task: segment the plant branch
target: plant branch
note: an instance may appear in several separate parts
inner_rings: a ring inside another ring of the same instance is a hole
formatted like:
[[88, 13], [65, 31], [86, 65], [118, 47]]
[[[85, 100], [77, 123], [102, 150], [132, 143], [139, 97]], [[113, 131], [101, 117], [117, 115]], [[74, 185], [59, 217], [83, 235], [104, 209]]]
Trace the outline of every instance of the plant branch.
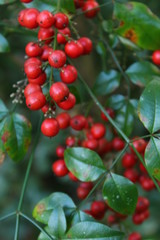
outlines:
[[13, 212], [12, 212], [0, 218], [0, 221], [3, 221], [17, 214], [16, 213], [15, 211]]

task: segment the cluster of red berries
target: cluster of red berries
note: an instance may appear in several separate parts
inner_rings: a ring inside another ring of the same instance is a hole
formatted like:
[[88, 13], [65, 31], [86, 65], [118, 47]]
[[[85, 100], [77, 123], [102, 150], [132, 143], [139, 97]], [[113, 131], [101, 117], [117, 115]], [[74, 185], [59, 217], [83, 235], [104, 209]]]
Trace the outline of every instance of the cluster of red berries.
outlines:
[[[155, 188], [155, 185], [151, 178], [148, 175], [147, 171], [143, 165], [142, 163], [139, 163], [136, 155], [132, 148], [131, 147], [131, 151], [126, 153], [125, 154], [122, 159], [122, 165], [125, 169], [124, 173], [123, 174], [126, 178], [130, 179], [132, 182], [137, 183], [135, 182], [139, 183], [144, 190], [149, 191]], [[136, 139], [138, 140], [133, 140], [133, 145], [137, 151], [141, 154], [142, 157], [144, 157], [144, 154], [147, 143], [144, 139]]]
[[134, 224], [138, 225], [143, 223], [149, 216], [150, 214], [148, 209], [150, 204], [149, 200], [146, 198], [141, 196], [138, 198], [138, 202], [137, 203], [135, 212], [132, 218], [132, 219], [134, 223]]
[[98, 2], [94, 0], [86, 0], [88, 1], [82, 0], [74, 0], [75, 6], [77, 8], [81, 8], [87, 18], [92, 18], [96, 16], [100, 9], [99, 6]]
[[[69, 24], [69, 16], [61, 12], [53, 14], [47, 10], [40, 12], [34, 8], [29, 8], [21, 11], [18, 16], [18, 20], [21, 26], [31, 29], [34, 29], [40, 27], [38, 31], [38, 42], [29, 42], [26, 46], [25, 51], [28, 58], [24, 64], [24, 71], [27, 77], [29, 83], [24, 90], [24, 95], [26, 99], [26, 105], [31, 110], [37, 110], [41, 109], [45, 115], [46, 119], [42, 122], [41, 131], [45, 136], [52, 137], [58, 134], [59, 130], [68, 127], [68, 123], [70, 118], [68, 114], [65, 113], [55, 118], [55, 111], [57, 106], [61, 109], [67, 111], [74, 107], [76, 100], [75, 96], [70, 91], [67, 85], [76, 81], [78, 73], [75, 67], [69, 64], [66, 64], [67, 56], [71, 58], [77, 58], [83, 55], [89, 54], [92, 50], [92, 41], [86, 37], [79, 38], [78, 40], [71, 39], [71, 32], [68, 26]], [[47, 76], [45, 71], [48, 66], [52, 69], [59, 69], [60, 73], [61, 82], [54, 82], [53, 77], [54, 72], [51, 71], [50, 85], [48, 94], [44, 95], [42, 91], [43, 84], [46, 82]], [[58, 42], [59, 49], [55, 49]], [[54, 47], [51, 45], [54, 39]]]

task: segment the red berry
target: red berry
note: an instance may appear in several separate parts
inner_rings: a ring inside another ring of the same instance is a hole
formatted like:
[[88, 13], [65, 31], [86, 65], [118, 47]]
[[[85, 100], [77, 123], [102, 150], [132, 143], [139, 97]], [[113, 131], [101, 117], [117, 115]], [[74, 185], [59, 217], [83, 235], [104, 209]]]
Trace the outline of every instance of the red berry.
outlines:
[[77, 41], [69, 41], [71, 42], [67, 42], [65, 46], [65, 53], [71, 58], [78, 58], [79, 56], [83, 54], [83, 48], [82, 44], [81, 44]]
[[73, 172], [69, 172], [68, 175], [71, 180], [77, 182], [79, 180], [71, 173]]
[[32, 110], [38, 110], [42, 108], [45, 104], [46, 103], [46, 99], [43, 93], [39, 92], [35, 92], [27, 96], [26, 100], [26, 104], [29, 109]]
[[91, 205], [91, 211], [93, 216], [98, 219], [102, 219], [104, 216], [106, 209], [106, 204], [102, 201], [94, 201]]
[[35, 92], [42, 92], [42, 91], [41, 87], [37, 84], [31, 84], [31, 83], [27, 85], [24, 90], [24, 95], [26, 99], [30, 94], [31, 94]]
[[110, 214], [107, 219], [108, 224], [111, 225], [117, 222], [117, 218], [115, 214]]
[[33, 1], [34, 0], [19, 0], [24, 3], [29, 3]]
[[54, 34], [54, 31], [52, 27], [48, 28], [40, 28], [38, 32], [38, 40], [41, 41], [42, 41], [46, 44], [48, 44], [52, 42]]
[[115, 137], [112, 142], [112, 146], [114, 150], [119, 151], [123, 149], [125, 145], [124, 141], [120, 138], [119, 137]]
[[147, 171], [143, 164], [141, 163], [140, 162], [139, 167], [140, 171], [144, 173], [147, 173]]
[[51, 12], [50, 12], [47, 10], [43, 10], [37, 17], [37, 22], [40, 27], [45, 28], [49, 28], [55, 23], [55, 19]]
[[80, 8], [83, 7], [84, 3], [84, 0], [74, 0], [74, 3], [76, 8]]
[[26, 45], [25, 50], [26, 54], [30, 57], [36, 57], [41, 55], [42, 54], [42, 50], [40, 46], [36, 43], [32, 42], [30, 42]]
[[44, 84], [46, 80], [46, 74], [47, 73], [43, 72], [36, 78], [28, 78], [28, 82], [31, 83], [40, 85], [40, 86]]
[[82, 115], [77, 115], [73, 117], [72, 117], [70, 121], [70, 125], [73, 129], [78, 131], [82, 130], [85, 126], [86, 122], [86, 118]]
[[86, 17], [88, 18], [92, 18], [96, 16], [99, 11], [100, 10], [99, 5], [96, 1], [88, 1], [86, 2], [85, 2], [83, 7], [82, 9], [85, 14]]
[[147, 209], [148, 209], [148, 208], [150, 204], [149, 200], [147, 198], [143, 197], [138, 197], [138, 199], [136, 207], [136, 212], [140, 212], [138, 213], [143, 212]]
[[67, 42], [67, 38], [71, 36], [71, 32], [69, 28], [65, 27], [67, 28], [61, 29], [58, 30], [57, 39], [58, 44], [65, 44]]
[[128, 240], [142, 240], [142, 239], [141, 235], [137, 232], [134, 232], [130, 234], [128, 238]]
[[86, 148], [88, 148], [92, 150], [96, 150], [98, 147], [98, 141], [95, 139], [87, 139], [88, 140], [84, 140], [82, 143], [82, 146]]
[[141, 185], [144, 190], [149, 191], [153, 190], [155, 187], [154, 182], [152, 181], [153, 180], [148, 177], [146, 177], [142, 180], [144, 181], [141, 181]]
[[63, 29], [67, 27], [69, 23], [69, 20], [66, 14], [62, 13], [57, 13], [54, 15], [55, 21], [54, 26], [58, 29]]
[[132, 219], [133, 223], [137, 225], [141, 224], [144, 220], [144, 218], [142, 214], [141, 213], [139, 214], [140, 213], [135, 213], [132, 217]]
[[[136, 140], [132, 143], [135, 149], [140, 153], [144, 153], [147, 143], [144, 139], [140, 139]], [[131, 146], [131, 151], [134, 152], [134, 150]]]
[[50, 65], [55, 68], [59, 68], [63, 67], [66, 62], [66, 56], [64, 52], [65, 51], [59, 50], [55, 50], [49, 55], [48, 60]]
[[[110, 108], [106, 108], [106, 112], [108, 113], [111, 118], [115, 118], [114, 117], [115, 113], [114, 115], [114, 110]], [[108, 122], [108, 119], [102, 111], [101, 113], [101, 117], [104, 121]]]
[[33, 78], [31, 79], [37, 78], [41, 73], [42, 75], [42, 70], [41, 65], [39, 65], [35, 63], [30, 63], [28, 64], [26, 65], [28, 66], [25, 66], [24, 70], [28, 78]]
[[137, 160], [134, 154], [132, 153], [125, 153], [125, 154], [122, 159], [122, 164], [124, 168], [131, 168], [136, 164]]
[[56, 116], [56, 118], [57, 120], [61, 129], [65, 129], [65, 128], [69, 127], [70, 123], [70, 116], [67, 112], [63, 112], [59, 114]]
[[61, 158], [65, 157], [64, 156], [65, 147], [64, 147], [60, 145], [56, 148], [56, 153], [57, 157]]
[[37, 18], [37, 17], [39, 13], [39, 11], [37, 9], [33, 8], [28, 8], [27, 11], [25, 11], [23, 18], [23, 26], [27, 27], [25, 28], [33, 29], [38, 27]]
[[83, 37], [79, 39], [78, 42], [80, 42], [80, 43], [83, 47], [83, 54], [86, 55], [84, 54], [89, 54], [92, 50], [92, 42], [89, 38], [85, 37]]
[[24, 9], [20, 11], [18, 15], [18, 21], [20, 25], [24, 27], [24, 16], [25, 12], [29, 9]]
[[91, 182], [81, 182], [79, 186], [83, 188], [85, 188], [91, 190], [93, 187], [93, 183]]
[[63, 101], [68, 98], [69, 93], [69, 89], [68, 89], [67, 85], [61, 82], [55, 82], [57, 83], [53, 83], [50, 89], [50, 95], [53, 100], [57, 103], [61, 102], [62, 101]]
[[99, 123], [96, 123], [92, 125], [91, 129], [91, 133], [95, 139], [99, 139], [103, 137], [104, 137], [106, 130], [105, 126], [103, 124]]
[[152, 60], [154, 64], [159, 65], [160, 65], [160, 50], [157, 50], [153, 52], [152, 56]]
[[59, 126], [57, 120], [53, 118], [46, 118], [42, 123], [41, 127], [41, 131], [44, 135], [48, 137], [52, 137], [58, 134], [59, 130]]
[[90, 191], [90, 189], [84, 188], [79, 186], [77, 189], [77, 195], [79, 199], [85, 199], [89, 193]]
[[108, 142], [105, 138], [102, 138], [98, 140], [98, 147], [97, 151], [99, 155], [102, 155], [107, 153], [111, 151], [112, 149], [112, 142]]
[[58, 159], [60, 160], [55, 161], [52, 166], [52, 169], [56, 176], [61, 177], [62, 177], [68, 174], [68, 170], [65, 163], [63, 159]]
[[70, 136], [68, 137], [67, 137], [65, 142], [68, 147], [73, 147], [75, 145], [76, 141], [75, 137], [74, 136]]
[[69, 110], [74, 107], [75, 103], [76, 103], [76, 99], [74, 95], [71, 93], [69, 93], [69, 95], [67, 99], [67, 100], [60, 102], [58, 104], [59, 107], [64, 110]]
[[124, 173], [124, 177], [128, 178], [128, 179], [134, 183], [138, 180], [138, 174], [137, 170], [133, 169], [127, 169]]
[[60, 76], [62, 81], [67, 84], [71, 84], [71, 83], [75, 82], [75, 79], [76, 81], [78, 75], [77, 71], [75, 67], [71, 65], [65, 65], [65, 67], [64, 65], [62, 69], [61, 67]]

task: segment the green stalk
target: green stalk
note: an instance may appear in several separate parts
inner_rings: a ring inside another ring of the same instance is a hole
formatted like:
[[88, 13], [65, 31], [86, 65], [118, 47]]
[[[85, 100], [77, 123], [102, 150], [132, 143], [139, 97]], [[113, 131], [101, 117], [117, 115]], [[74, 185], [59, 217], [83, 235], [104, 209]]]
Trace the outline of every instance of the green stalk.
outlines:
[[24, 196], [26, 189], [28, 181], [31, 168], [33, 161], [35, 151], [38, 141], [40, 133], [40, 129], [42, 118], [41, 116], [39, 123], [39, 125], [37, 129], [37, 133], [34, 140], [32, 151], [27, 167], [27, 168], [24, 180], [21, 192], [19, 201], [17, 210], [16, 223], [15, 233], [14, 240], [18, 240], [19, 236], [18, 237], [19, 233], [20, 218], [20, 214], [19, 214], [21, 210], [23, 202]]
[[8, 214], [7, 214], [4, 216], [0, 218], [0, 221], [3, 221], [17, 214], [15, 213], [17, 212], [13, 212]]

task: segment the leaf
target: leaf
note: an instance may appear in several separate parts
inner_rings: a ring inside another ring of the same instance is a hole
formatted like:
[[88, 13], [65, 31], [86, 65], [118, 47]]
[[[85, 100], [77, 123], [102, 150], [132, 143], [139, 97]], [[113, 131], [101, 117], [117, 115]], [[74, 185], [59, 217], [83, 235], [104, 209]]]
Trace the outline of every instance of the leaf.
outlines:
[[64, 235], [67, 227], [66, 223], [66, 219], [65, 214], [63, 208], [59, 206], [60, 207], [55, 208], [52, 212], [49, 219], [48, 224], [49, 229], [51, 233], [52, 234], [57, 237], [59, 238], [60, 237]]
[[118, 125], [124, 133], [128, 136], [131, 134], [134, 126], [134, 109], [132, 105], [130, 103], [126, 102], [123, 105], [123, 106], [118, 112], [116, 116], [115, 121], [116, 121]]
[[152, 137], [151, 138], [145, 150], [145, 160], [147, 167], [148, 170], [152, 175], [153, 176], [159, 181], [160, 181], [160, 140], [156, 138]]
[[94, 90], [93, 88], [95, 94], [100, 95], [106, 95], [111, 93], [116, 90], [119, 86], [120, 82], [120, 75], [117, 71], [113, 70], [112, 70], [105, 72], [101, 72], [97, 78], [94, 86]]
[[160, 81], [160, 70], [156, 66], [149, 62], [145, 61], [141, 62], [137, 62], [131, 65], [126, 71], [126, 72], [130, 78], [131, 81], [135, 84], [141, 87], [143, 87], [145, 86], [156, 77], [158, 78], [158, 76]]
[[96, 50], [98, 54], [103, 56], [106, 57], [106, 48], [103, 43], [104, 42], [98, 42], [98, 44], [96, 46]]
[[122, 95], [118, 94], [116, 95], [112, 95], [109, 99], [108, 97], [107, 104], [107, 105], [111, 107], [112, 109], [117, 110], [123, 107], [124, 103], [126, 100], [124, 96]]
[[121, 36], [128, 39], [134, 43], [135, 44], [144, 49], [153, 50], [159, 49], [160, 47], [160, 19], [151, 12], [151, 11], [145, 4], [136, 2], [130, 2], [123, 4], [116, 2], [115, 1], [114, 8], [114, 17], [117, 22], [117, 20], [119, 21], [119, 25], [115, 30], [116, 33]]
[[79, 180], [87, 182], [90, 181], [94, 181], [98, 179], [106, 170], [101, 159], [97, 153], [89, 149], [84, 148], [80, 147], [76, 147], [72, 148], [69, 148], [65, 150], [64, 155], [64, 159], [68, 169], [76, 176]]
[[140, 119], [144, 125], [150, 133], [153, 133], [159, 130], [160, 128], [160, 93], [160, 81], [156, 80], [153, 80], [153, 81], [149, 83], [143, 92], [140, 98], [138, 108], [138, 114]]
[[75, 225], [69, 230], [64, 238], [61, 239], [74, 239], [79, 240], [83, 239], [88, 240], [86, 239], [93, 240], [120, 240], [124, 239], [124, 235], [123, 233], [119, 231], [113, 230], [105, 225], [95, 222], [89, 222], [85, 221], [87, 222], [82, 222]]
[[[48, 234], [46, 234], [42, 232], [41, 232], [38, 237], [38, 240], [49, 240], [49, 237], [46, 235]], [[48, 225], [46, 228], [45, 226], [45, 230], [54, 240], [55, 238], [55, 236], [51, 234], [50, 229], [49, 231]]]
[[10, 4], [16, 1], [17, 0], [0, 0], [0, 5], [9, 4]]
[[90, 215], [85, 213], [85, 212], [77, 210], [78, 212], [75, 213], [72, 220], [72, 226], [80, 222], [89, 221], [87, 222], [91, 221], [94, 221], [95, 223], [95, 219]]
[[118, 36], [120, 37], [118, 37], [120, 41], [120, 42], [128, 48], [132, 50], [132, 49], [137, 51], [141, 49], [135, 44], [133, 42], [126, 38]]
[[2, 128], [1, 133], [1, 140], [3, 141], [4, 147], [6, 151], [9, 156], [13, 161], [17, 162], [23, 159], [29, 147], [31, 140], [31, 123], [23, 116], [19, 114], [12, 114], [8, 116], [0, 123], [0, 125], [4, 124], [3, 125], [3, 128], [2, 126], [0, 128]]
[[9, 52], [10, 48], [9, 49], [9, 44], [6, 38], [1, 34], [0, 35], [0, 53], [7, 52]]
[[0, 100], [0, 123], [2, 120], [9, 112], [7, 108], [1, 99]]
[[54, 209], [60, 206], [61, 207], [65, 209], [67, 208], [71, 208], [74, 209], [75, 207], [75, 205], [71, 198], [67, 195], [63, 193], [57, 192], [54, 193], [50, 195], [50, 196], [43, 199], [36, 205], [32, 213], [34, 218], [38, 221], [45, 224], [48, 224], [49, 219], [51, 214]]
[[126, 215], [133, 214], [135, 210], [138, 196], [138, 192], [136, 187], [131, 181], [126, 178], [113, 173], [111, 173], [110, 178], [107, 178], [104, 184], [103, 189], [103, 196], [109, 206], [114, 210], [119, 213]]
[[44, 9], [46, 10], [50, 10], [48, 11], [52, 12], [56, 10], [57, 0], [51, 0], [53, 1], [47, 0], [34, 0], [33, 2], [25, 4], [23, 2], [23, 5], [27, 8], [35, 8], [39, 10], [39, 11], [43, 11]]
[[75, 8], [74, 1], [72, 0], [61, 0], [61, 7], [68, 11], [68, 12], [75, 13]]

